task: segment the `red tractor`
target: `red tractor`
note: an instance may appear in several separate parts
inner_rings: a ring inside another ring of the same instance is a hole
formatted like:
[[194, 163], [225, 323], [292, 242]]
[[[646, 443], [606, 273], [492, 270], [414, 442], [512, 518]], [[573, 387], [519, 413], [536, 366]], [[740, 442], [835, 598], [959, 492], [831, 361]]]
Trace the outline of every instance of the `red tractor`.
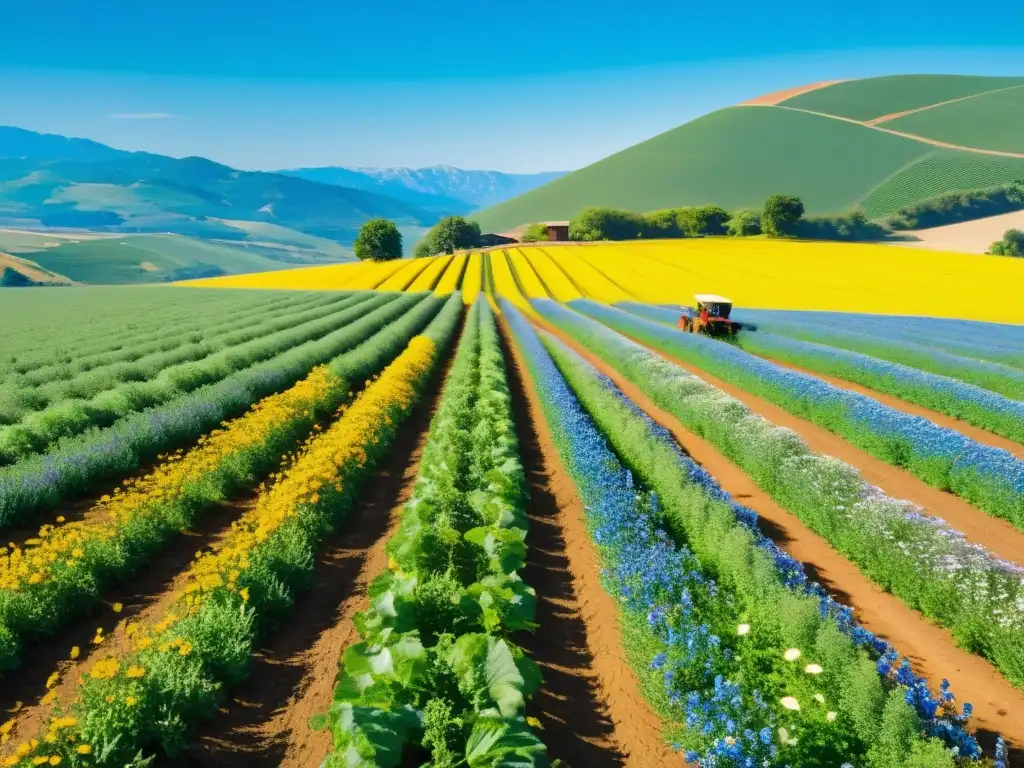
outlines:
[[729, 316], [732, 308], [732, 300], [720, 296], [709, 294], [697, 294], [695, 298], [696, 302], [696, 308], [688, 308], [681, 314], [677, 324], [681, 331], [695, 333], [702, 333], [714, 338], [732, 338], [742, 328], [741, 324], [730, 320]]

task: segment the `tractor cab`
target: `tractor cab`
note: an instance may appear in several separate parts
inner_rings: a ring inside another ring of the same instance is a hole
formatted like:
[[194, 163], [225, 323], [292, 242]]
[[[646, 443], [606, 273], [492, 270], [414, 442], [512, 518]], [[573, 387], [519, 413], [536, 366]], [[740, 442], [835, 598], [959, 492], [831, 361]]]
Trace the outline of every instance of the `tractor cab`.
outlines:
[[712, 294], [696, 294], [695, 299], [696, 304], [694, 309], [689, 310], [680, 317], [679, 324], [680, 329], [694, 333], [701, 333], [715, 338], [726, 337], [732, 337], [742, 328], [740, 324], [729, 319], [732, 308], [732, 301], [727, 298]]

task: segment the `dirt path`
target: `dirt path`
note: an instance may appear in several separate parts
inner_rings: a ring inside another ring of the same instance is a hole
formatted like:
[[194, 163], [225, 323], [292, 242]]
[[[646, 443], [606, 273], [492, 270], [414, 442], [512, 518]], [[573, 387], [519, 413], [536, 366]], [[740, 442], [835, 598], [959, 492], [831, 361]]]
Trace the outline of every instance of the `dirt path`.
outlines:
[[863, 122], [867, 125], [872, 126], [888, 121], [909, 115], [929, 110], [950, 104], [973, 99], [1008, 90], [1013, 90], [1018, 89], [1024, 86], [1020, 85], [1014, 85], [990, 90], [925, 105], [920, 107], [889, 114], [874, 118]]
[[[255, 503], [256, 493], [251, 492], [244, 497], [218, 505], [205, 513], [194, 528], [176, 537], [151, 560], [137, 577], [107, 592], [103, 600], [84, 617], [61, 629], [56, 637], [33, 645], [22, 668], [10, 674], [0, 689], [0, 710], [11, 710], [24, 703], [16, 715], [10, 742], [0, 748], [0, 757], [6, 757], [6, 751], [25, 739], [36, 736], [46, 722], [53, 707], [38, 702], [46, 692], [46, 682], [49, 675], [59, 669], [62, 678], [58, 688], [60, 701], [69, 701], [74, 697], [78, 675], [98, 660], [126, 650], [125, 624], [129, 621], [144, 622], [155, 620], [170, 606], [177, 588], [183, 580], [196, 552], [209, 547], [229, 532], [231, 524]], [[98, 627], [103, 627], [106, 640], [97, 647], [91, 643]], [[68, 659], [72, 647], [79, 647], [82, 655], [76, 662]], [[121, 603], [124, 609], [118, 614], [111, 611], [114, 603]]]
[[777, 425], [792, 429], [802, 437], [813, 452], [833, 456], [858, 468], [867, 482], [880, 488], [894, 498], [912, 501], [930, 514], [941, 518], [964, 534], [970, 541], [983, 546], [999, 557], [1019, 565], [1024, 565], [1024, 533], [1006, 521], [988, 514], [951, 493], [934, 488], [910, 473], [876, 458], [829, 431], [805, 419], [793, 415], [763, 398], [753, 395], [702, 370], [652, 348], [648, 349], [742, 402], [751, 410]]
[[737, 106], [764, 107], [796, 111], [862, 126], [868, 129], [878, 131], [940, 148], [960, 150], [980, 154], [1004, 157], [1024, 158], [1024, 153], [1016, 153], [1007, 151], [986, 149], [953, 144], [917, 135], [886, 128], [880, 125], [876, 125], [854, 119], [822, 112], [794, 107], [788, 107], [783, 104], [771, 105], [750, 104]]
[[1024, 748], [1024, 693], [1016, 689], [987, 661], [958, 647], [950, 634], [875, 585], [851, 563], [793, 515], [778, 505], [746, 474], [718, 452], [712, 444], [687, 430], [676, 417], [660, 408], [620, 374], [557, 330], [544, 326], [613, 380], [626, 395], [657, 422], [671, 431], [682, 448], [712, 475], [735, 500], [759, 513], [763, 532], [805, 566], [808, 576], [817, 581], [838, 600], [854, 608], [858, 621], [868, 629], [887, 640], [910, 659], [916, 672], [926, 677], [933, 686], [944, 677], [948, 679], [960, 702], [970, 701], [975, 708], [971, 724], [990, 751], [995, 733], [1001, 733], [1017, 750]]
[[979, 443], [1006, 451], [1024, 461], [1024, 445], [959, 419], [878, 391], [841, 378], [820, 373], [769, 357], [761, 356], [766, 360], [778, 366], [817, 378], [841, 389], [870, 397], [894, 409], [904, 413], [925, 418], [940, 426], [956, 431]]
[[661, 721], [641, 695], [637, 678], [625, 657], [619, 626], [618, 606], [600, 585], [600, 563], [584, 526], [583, 507], [552, 443], [535, 390], [528, 381], [524, 361], [505, 334], [505, 344], [523, 462], [530, 485], [528, 560], [523, 577], [538, 593], [537, 634], [518, 638], [541, 667], [546, 681], [532, 703], [529, 711], [543, 723], [542, 737], [552, 758], [560, 758], [573, 767], [635, 766], [639, 768], [684, 764], [681, 757], [662, 741]]

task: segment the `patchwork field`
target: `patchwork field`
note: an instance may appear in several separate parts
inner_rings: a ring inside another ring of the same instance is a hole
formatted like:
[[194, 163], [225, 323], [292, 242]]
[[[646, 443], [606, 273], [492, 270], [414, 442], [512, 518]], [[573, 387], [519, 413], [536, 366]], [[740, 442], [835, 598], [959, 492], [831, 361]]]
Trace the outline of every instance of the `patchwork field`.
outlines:
[[[0, 542], [0, 763], [16, 766], [480, 766], [855, 766], [867, 768], [1002, 768], [1024, 757], [1024, 312], [1020, 260], [855, 246], [706, 239], [702, 241], [527, 247], [428, 258], [289, 270], [156, 287], [42, 288], [16, 292], [0, 306]], [[704, 290], [733, 297], [743, 329], [731, 343], [677, 330], [682, 305]], [[967, 298], [984, 294], [984, 322], [972, 316]]]

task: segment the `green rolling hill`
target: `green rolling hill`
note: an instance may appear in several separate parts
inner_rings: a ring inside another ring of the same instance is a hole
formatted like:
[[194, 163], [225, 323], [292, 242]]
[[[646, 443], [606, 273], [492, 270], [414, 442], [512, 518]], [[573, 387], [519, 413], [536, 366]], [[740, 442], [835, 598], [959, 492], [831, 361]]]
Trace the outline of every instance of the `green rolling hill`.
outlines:
[[[84, 234], [76, 235], [0, 230], [0, 255], [9, 254], [6, 258], [0, 257], [0, 266], [15, 269], [37, 282], [61, 282], [60, 277], [76, 283], [97, 284], [136, 284], [165, 282], [196, 277], [225, 275], [285, 269], [298, 266], [334, 263], [349, 256], [344, 250], [325, 252], [269, 242], [245, 243], [217, 242], [172, 234], [152, 235], [110, 235]], [[45, 274], [41, 277], [34, 272], [34, 267]]]
[[785, 106], [865, 121], [896, 113], [1007, 87], [1024, 84], [1024, 77], [986, 77], [955, 75], [899, 75], [841, 82], [829, 87], [805, 93], [780, 102]]
[[[688, 205], [715, 204], [731, 209], [760, 206], [768, 195], [779, 193], [800, 195], [809, 214], [833, 214], [859, 209], [876, 218], [937, 195], [1024, 179], [1024, 136], [1016, 129], [1024, 115], [1024, 79], [939, 75], [903, 75], [842, 82], [806, 92], [775, 104], [731, 107], [713, 112], [510, 200], [473, 215], [485, 232], [504, 232], [534, 221], [568, 220], [589, 206], [605, 206], [641, 212]], [[1019, 152], [1021, 157], [999, 156], [983, 150]], [[894, 114], [918, 110], [898, 118]]]

